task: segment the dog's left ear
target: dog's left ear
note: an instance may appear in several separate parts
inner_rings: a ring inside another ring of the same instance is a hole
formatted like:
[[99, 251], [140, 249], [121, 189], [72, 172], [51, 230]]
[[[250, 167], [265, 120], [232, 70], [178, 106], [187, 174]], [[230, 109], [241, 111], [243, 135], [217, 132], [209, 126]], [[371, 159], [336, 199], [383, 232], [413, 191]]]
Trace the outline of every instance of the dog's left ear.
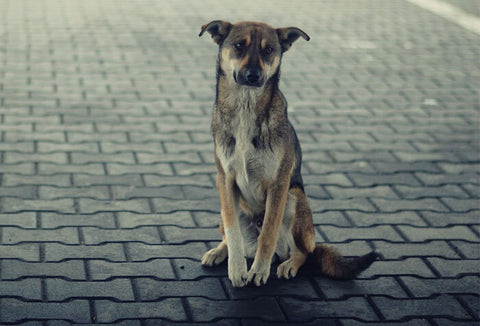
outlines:
[[286, 52], [292, 45], [300, 36], [303, 37], [306, 41], [310, 41], [310, 37], [304, 32], [300, 29], [295, 27], [288, 27], [286, 28], [279, 28], [276, 30], [282, 48], [282, 52]]
[[201, 32], [199, 33], [199, 37], [203, 35], [205, 31], [209, 32], [211, 35], [214, 42], [220, 45], [227, 36], [230, 31], [232, 24], [228, 22], [217, 20], [216, 20], [206, 24], [204, 24], [201, 29]]

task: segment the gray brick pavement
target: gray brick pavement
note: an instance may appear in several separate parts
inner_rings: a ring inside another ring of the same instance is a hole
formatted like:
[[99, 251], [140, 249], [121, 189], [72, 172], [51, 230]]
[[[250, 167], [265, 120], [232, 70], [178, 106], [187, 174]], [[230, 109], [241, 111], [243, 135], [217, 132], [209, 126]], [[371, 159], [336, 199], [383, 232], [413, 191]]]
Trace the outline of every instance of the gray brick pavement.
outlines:
[[[109, 324], [128, 325], [210, 324], [215, 325], [477, 325], [479, 321], [480, 271], [479, 140], [480, 36], [404, 0], [274, 1], [130, 1], [0, 0], [0, 324], [31, 325]], [[304, 152], [304, 179], [313, 209], [317, 240], [331, 242], [346, 256], [356, 256], [376, 248], [383, 256], [353, 282], [338, 282], [321, 277], [306, 268], [292, 281], [271, 280], [264, 288], [233, 289], [227, 279], [225, 265], [206, 270], [198, 262], [204, 251], [218, 243], [219, 203], [214, 185], [215, 172], [209, 125], [214, 93], [216, 45], [197, 36], [201, 25], [213, 19], [265, 21], [275, 26], [299, 26], [313, 39], [296, 45], [283, 59], [281, 88], [289, 102], [289, 115], [297, 130]], [[443, 0], [475, 15], [480, 8], [472, 0]]]

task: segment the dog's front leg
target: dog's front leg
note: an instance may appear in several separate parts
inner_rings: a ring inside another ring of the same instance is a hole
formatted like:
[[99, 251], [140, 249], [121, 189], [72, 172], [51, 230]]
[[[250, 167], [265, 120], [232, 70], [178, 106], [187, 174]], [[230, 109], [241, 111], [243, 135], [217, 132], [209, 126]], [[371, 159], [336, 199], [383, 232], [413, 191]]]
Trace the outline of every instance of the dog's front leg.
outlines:
[[261, 232], [258, 238], [258, 245], [254, 261], [248, 273], [248, 282], [253, 282], [258, 286], [266, 283], [270, 273], [272, 258], [275, 252], [278, 240], [286, 205], [289, 183], [289, 179], [284, 176], [283, 180], [276, 181], [271, 184], [267, 190], [266, 207], [264, 221]]
[[242, 235], [239, 226], [239, 193], [236, 187], [234, 178], [231, 174], [226, 175], [223, 171], [219, 171], [217, 177], [217, 188], [219, 193], [221, 204], [221, 214], [224, 227], [225, 237], [228, 253], [228, 275], [234, 287], [241, 287], [246, 284], [247, 276], [247, 266], [246, 262]]

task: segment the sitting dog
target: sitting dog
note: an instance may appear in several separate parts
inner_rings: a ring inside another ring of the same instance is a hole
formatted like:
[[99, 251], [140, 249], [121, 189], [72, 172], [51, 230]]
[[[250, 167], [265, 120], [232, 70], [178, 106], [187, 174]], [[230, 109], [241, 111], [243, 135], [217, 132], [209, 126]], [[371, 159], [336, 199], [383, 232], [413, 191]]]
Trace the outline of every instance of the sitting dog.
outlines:
[[[308, 42], [309, 36], [298, 28], [292, 27], [276, 29], [264, 23], [250, 22], [232, 23], [216, 20], [202, 26], [199, 37], [208, 32], [219, 46], [216, 76], [216, 96], [211, 127], [215, 146], [215, 161], [217, 172], [216, 184], [221, 204], [221, 218], [220, 229], [223, 239], [219, 246], [206, 252], [202, 259], [202, 265], [211, 266], [221, 263], [228, 255], [228, 275], [234, 287], [241, 287], [249, 283], [257, 285], [265, 284], [269, 276], [272, 260], [275, 254], [281, 262], [277, 270], [277, 278], [293, 278], [309, 257], [320, 266], [320, 271], [327, 276], [339, 279], [351, 279], [369, 266], [379, 256], [374, 252], [348, 261], [329, 245], [315, 243], [314, 228], [311, 210], [305, 193], [301, 172], [301, 148], [295, 131], [287, 116], [287, 103], [279, 88], [280, 66], [283, 55], [300, 36]], [[255, 258], [248, 273], [246, 258]]]

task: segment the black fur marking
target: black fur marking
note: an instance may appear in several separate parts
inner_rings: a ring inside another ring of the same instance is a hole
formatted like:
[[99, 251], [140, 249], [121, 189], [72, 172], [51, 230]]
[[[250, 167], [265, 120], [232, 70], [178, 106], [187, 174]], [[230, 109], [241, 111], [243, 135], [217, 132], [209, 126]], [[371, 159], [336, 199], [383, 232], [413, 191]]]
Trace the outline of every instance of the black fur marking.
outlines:
[[252, 145], [257, 149], [259, 149], [261, 146], [263, 149], [264, 145], [260, 140], [260, 138], [257, 134], [257, 136], [253, 137], [251, 141]]
[[225, 138], [225, 152], [226, 156], [230, 156], [234, 153], [235, 149], [236, 141], [235, 137], [231, 136]]
[[293, 127], [290, 124], [293, 135], [293, 139], [295, 150], [295, 165], [290, 181], [290, 188], [299, 188], [304, 192], [303, 178], [302, 177], [301, 172], [302, 156], [302, 152], [300, 144], [296, 133]]

